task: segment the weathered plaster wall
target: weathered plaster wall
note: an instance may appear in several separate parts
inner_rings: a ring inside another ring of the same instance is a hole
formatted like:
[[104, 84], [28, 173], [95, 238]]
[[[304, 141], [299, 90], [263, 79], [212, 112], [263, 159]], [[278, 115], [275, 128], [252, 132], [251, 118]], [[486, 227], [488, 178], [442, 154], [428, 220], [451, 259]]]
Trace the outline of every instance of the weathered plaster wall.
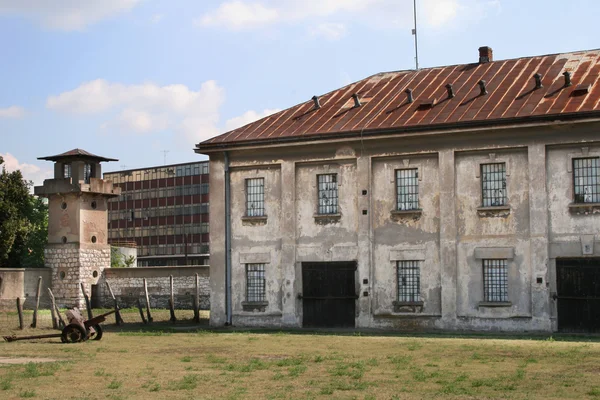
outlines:
[[16, 311], [16, 301], [17, 297], [21, 298], [24, 309], [32, 309], [35, 305], [35, 299], [39, 277], [42, 277], [42, 285], [40, 299], [40, 308], [46, 308], [49, 303], [49, 296], [47, 290], [51, 282], [51, 270], [47, 268], [2, 268], [0, 271], [0, 309]]
[[[280, 165], [273, 165], [260, 165], [249, 168], [232, 167], [231, 176], [232, 232], [234, 232], [232, 240], [232, 288], [233, 314], [241, 319], [248, 315], [255, 315], [251, 310], [257, 308], [262, 310], [262, 316], [273, 316], [282, 317], [282, 296], [281, 243], [280, 221], [281, 217], [281, 191], [282, 185]], [[246, 304], [246, 265], [254, 263], [265, 264], [266, 296], [266, 305], [254, 305]], [[246, 179], [264, 178], [265, 218], [246, 218]]]
[[[569, 205], [572, 201], [572, 174], [565, 171], [568, 153], [597, 153], [599, 148], [597, 135], [600, 123], [585, 124], [556, 124], [551, 127], [519, 128], [476, 133], [460, 132], [438, 136], [391, 136], [362, 142], [347, 140], [229, 152], [236, 174], [275, 167], [281, 171], [280, 195], [269, 198], [266, 209], [281, 207], [278, 231], [245, 226], [239, 221], [241, 192], [232, 188], [234, 221], [234, 254], [242, 244], [244, 254], [259, 253], [280, 254], [280, 277], [269, 277], [274, 287], [269, 293], [270, 298], [280, 296], [281, 314], [257, 312], [244, 315], [234, 314], [234, 325], [302, 326], [302, 302], [297, 296], [302, 290], [302, 261], [357, 261], [357, 326], [393, 329], [442, 329], [514, 331], [549, 331], [556, 329], [555, 304], [551, 297], [555, 284], [555, 257], [581, 257], [584, 241], [592, 245], [592, 257], [600, 254], [599, 221], [594, 209], [585, 209], [577, 215]], [[222, 154], [211, 155], [211, 324], [220, 325], [225, 320], [224, 227], [222, 222], [224, 198]], [[395, 311], [393, 305], [397, 289], [395, 262], [404, 259], [421, 259], [421, 294], [424, 308], [415, 312]], [[402, 215], [391, 213], [395, 200], [393, 170], [407, 166], [418, 165], [421, 173], [419, 184], [421, 213]], [[481, 209], [480, 163], [506, 162], [508, 167], [507, 186], [508, 208]], [[483, 304], [483, 258], [508, 258], [509, 305], [494, 307]], [[339, 173], [340, 217], [323, 222], [316, 219], [316, 175], [327, 171]], [[234, 309], [244, 296], [244, 283], [238, 282], [234, 290]], [[241, 265], [233, 282], [244, 278]], [[244, 176], [234, 176], [238, 188]]]

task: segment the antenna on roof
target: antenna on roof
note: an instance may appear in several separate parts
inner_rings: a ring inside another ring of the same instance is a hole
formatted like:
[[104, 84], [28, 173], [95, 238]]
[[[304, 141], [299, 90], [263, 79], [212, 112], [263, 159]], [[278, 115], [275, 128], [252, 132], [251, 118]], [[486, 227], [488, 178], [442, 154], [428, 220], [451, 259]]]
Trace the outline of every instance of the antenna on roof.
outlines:
[[414, 0], [414, 28], [412, 31], [413, 36], [414, 34], [415, 46], [415, 60], [416, 68], [414, 69], [418, 70], [419, 68], [418, 55], [418, 50], [417, 29], [417, 5], [416, 0]]
[[163, 150], [162, 153], [163, 151], [164, 165], [166, 165], [166, 161], [167, 153], [170, 151], [168, 150]]

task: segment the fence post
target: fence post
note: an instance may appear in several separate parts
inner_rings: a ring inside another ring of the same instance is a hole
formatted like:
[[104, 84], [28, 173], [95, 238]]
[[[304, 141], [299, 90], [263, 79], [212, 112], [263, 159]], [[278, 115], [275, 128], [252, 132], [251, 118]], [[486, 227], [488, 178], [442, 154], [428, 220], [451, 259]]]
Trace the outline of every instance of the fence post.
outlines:
[[141, 303], [141, 299], [138, 296], [138, 307], [141, 318], [143, 323], [146, 324], [147, 324], [147, 321], [144, 314], [143, 308]]
[[149, 297], [146, 278], [144, 278], [143, 281], [145, 294], [146, 304], [147, 317], [148, 323], [154, 322], [153, 321], [153, 317], [152, 319], [151, 313]]
[[55, 307], [56, 309], [55, 299], [52, 292], [50, 288], [47, 288], [48, 292], [51, 302], [51, 307], [50, 312], [51, 310], [52, 323], [53, 329], [58, 329], [58, 319], [57, 317]]
[[36, 294], [36, 302], [33, 315], [33, 320], [31, 326], [31, 328], [36, 328], [37, 326], [37, 322], [39, 303], [41, 292], [42, 278], [43, 277], [39, 276]]
[[22, 306], [20, 297], [17, 297], [16, 301], [18, 314], [19, 320], [19, 329], [23, 330], [24, 329], [23, 314]]
[[89, 320], [93, 318], [93, 316], [90, 301], [89, 297], [86, 293], [83, 282], [81, 282], [80, 285], [82, 291], [84, 296], [87, 311], [88, 319]]
[[124, 322], [121, 316], [117, 301], [115, 296], [108, 281], [105, 281], [107, 288], [112, 299], [114, 304], [115, 313], [116, 325], [120, 325], [124, 323]]
[[174, 308], [174, 294], [173, 277], [174, 276], [170, 275], [170, 320], [173, 324], [174, 323], [176, 322], [176, 318]]
[[199, 284], [199, 276], [197, 272], [195, 275], [195, 286], [194, 307], [194, 321], [197, 323], [201, 322], [200, 321], [199, 306], [200, 303], [199, 298], [200, 293]]

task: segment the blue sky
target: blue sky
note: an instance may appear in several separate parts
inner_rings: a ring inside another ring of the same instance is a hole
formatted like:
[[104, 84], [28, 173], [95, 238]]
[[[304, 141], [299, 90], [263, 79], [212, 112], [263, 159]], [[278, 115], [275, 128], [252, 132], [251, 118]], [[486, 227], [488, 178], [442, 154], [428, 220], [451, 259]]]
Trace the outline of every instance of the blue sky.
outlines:
[[[51, 175], [51, 164], [35, 159], [77, 147], [121, 161], [105, 165], [105, 171], [164, 164], [164, 149], [168, 164], [204, 159], [192, 151], [195, 143], [267, 115], [379, 72], [414, 68], [414, 41], [412, 34], [412, 0], [91, 0], [0, 0], [0, 152], [8, 169], [20, 168], [26, 177], [39, 184]], [[420, 67], [476, 62], [480, 45], [492, 46], [495, 59], [501, 59], [600, 48], [600, 2], [593, 0], [417, 0]]]

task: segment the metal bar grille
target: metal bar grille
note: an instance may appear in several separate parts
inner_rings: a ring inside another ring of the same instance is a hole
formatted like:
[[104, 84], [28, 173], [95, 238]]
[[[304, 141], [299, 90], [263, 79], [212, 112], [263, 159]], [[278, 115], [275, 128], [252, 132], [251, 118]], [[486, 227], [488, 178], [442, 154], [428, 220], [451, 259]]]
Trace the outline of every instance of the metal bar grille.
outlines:
[[419, 208], [418, 173], [418, 169], [408, 169], [396, 170], [397, 205], [397, 210], [415, 210]]
[[71, 164], [64, 164], [64, 170], [63, 177], [66, 178], [70, 178], [71, 176]]
[[398, 288], [398, 302], [415, 302], [420, 301], [420, 274], [419, 261], [398, 261], [397, 264]]
[[598, 157], [593, 157], [591, 158], [583, 158], [573, 159], [573, 167], [575, 203], [596, 203], [600, 202], [600, 162]]
[[318, 214], [338, 214], [338, 193], [337, 174], [324, 174], [322, 175], [318, 175]]
[[246, 299], [250, 302], [258, 302], [265, 301], [265, 264], [246, 264], [247, 293]]
[[505, 163], [494, 163], [492, 164], [482, 164], [481, 167], [482, 191], [482, 204], [484, 207], [497, 206], [502, 206], [506, 205], [506, 167]]
[[508, 302], [508, 288], [507, 265], [507, 261], [504, 259], [488, 259], [483, 261], [484, 293], [484, 300], [487, 302]]
[[251, 179], [246, 179], [246, 216], [264, 216], [265, 212], [264, 205], [264, 178], [255, 178]]
[[90, 183], [91, 171], [91, 165], [89, 164], [84, 164], [84, 183], [88, 184]]

